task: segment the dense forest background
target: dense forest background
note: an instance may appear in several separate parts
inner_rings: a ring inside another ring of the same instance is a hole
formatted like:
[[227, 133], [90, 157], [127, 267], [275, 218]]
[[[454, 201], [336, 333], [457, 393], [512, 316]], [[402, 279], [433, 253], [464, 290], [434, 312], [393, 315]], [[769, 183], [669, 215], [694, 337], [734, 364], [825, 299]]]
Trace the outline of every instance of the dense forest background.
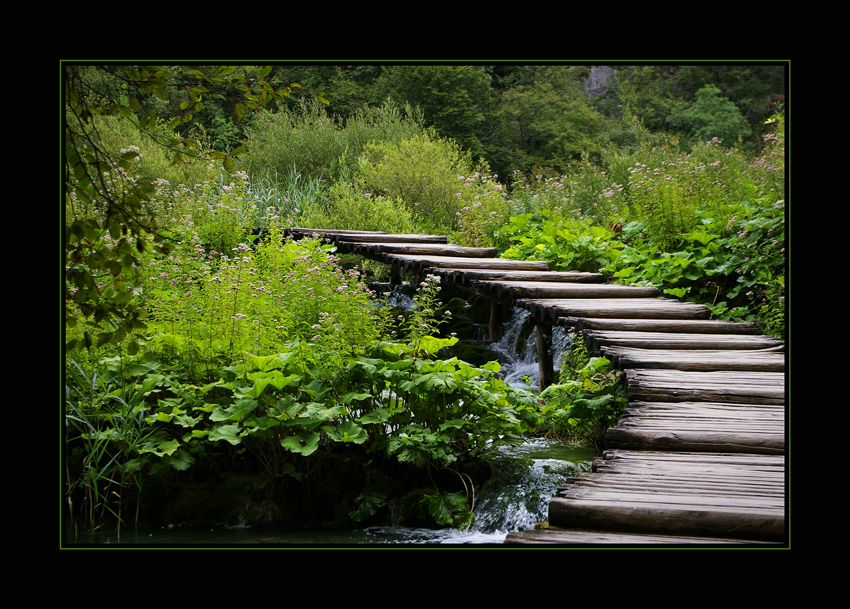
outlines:
[[[292, 107], [309, 98], [323, 99], [326, 112], [343, 122], [353, 118], [366, 107], [380, 107], [388, 101], [417, 107], [425, 124], [471, 153], [474, 158], [484, 158], [495, 173], [508, 177], [515, 169], [530, 170], [535, 166], [561, 172], [583, 153], [595, 154], [607, 146], [633, 147], [640, 137], [637, 129], [676, 134], [683, 148], [716, 136], [727, 146], [740, 140], [743, 146], [757, 149], [769, 127], [764, 122], [785, 101], [786, 65], [766, 62], [717, 65], [709, 63], [599, 66], [546, 64], [536, 65], [494, 64], [490, 65], [276, 64], [265, 80], [276, 89], [299, 84], [286, 103]], [[239, 121], [233, 109], [242, 101], [242, 92], [235, 87], [221, 87], [216, 98], [208, 98], [184, 131], [203, 127], [214, 149], [231, 150], [242, 144], [259, 114], [251, 113]], [[181, 116], [187, 92], [174, 86], [168, 99], [146, 98], [139, 111], [155, 110], [162, 116]], [[177, 67], [175, 76], [191, 82], [191, 66]], [[248, 81], [260, 71], [260, 66], [239, 67]]]

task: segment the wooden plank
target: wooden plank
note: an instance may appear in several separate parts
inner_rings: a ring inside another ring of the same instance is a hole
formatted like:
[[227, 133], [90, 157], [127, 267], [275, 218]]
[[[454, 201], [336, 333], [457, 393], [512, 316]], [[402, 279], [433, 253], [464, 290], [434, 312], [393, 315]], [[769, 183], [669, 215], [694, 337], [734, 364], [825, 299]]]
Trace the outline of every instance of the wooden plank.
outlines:
[[646, 534], [688, 535], [712, 537], [779, 541], [785, 537], [784, 498], [785, 462], [782, 456], [723, 453], [673, 453], [637, 451], [606, 451], [605, 458], [595, 463], [593, 472], [572, 478], [549, 503], [549, 524], [559, 527], [634, 532]]
[[597, 350], [603, 347], [612, 347], [617, 346], [650, 349], [713, 349], [717, 350], [736, 349], [762, 349], [782, 346], [783, 342], [767, 336], [755, 335], [711, 334], [656, 332], [603, 331], [586, 330], [583, 333], [590, 346]]
[[313, 235], [315, 234], [322, 235], [343, 236], [352, 235], [364, 238], [368, 238], [374, 236], [386, 236], [386, 233], [382, 231], [365, 231], [336, 229], [314, 228], [300, 227], [289, 227], [283, 229], [285, 233], [304, 235]]
[[785, 375], [781, 373], [749, 371], [731, 372], [697, 372], [674, 370], [626, 369], [626, 373], [628, 400], [677, 402], [686, 401], [706, 401], [711, 402], [785, 404]]
[[496, 248], [480, 248], [464, 247], [455, 245], [435, 243], [388, 243], [384, 242], [374, 243], [351, 242], [341, 242], [339, 245], [355, 253], [367, 256], [378, 254], [419, 254], [443, 256], [453, 256], [483, 258], [492, 258], [496, 256], [497, 252]]
[[637, 450], [740, 452], [759, 454], [785, 454], [785, 414], [783, 405], [750, 405], [710, 402], [631, 402], [618, 423], [606, 432], [606, 445], [615, 448]]
[[421, 234], [392, 234], [375, 232], [371, 233], [356, 233], [352, 231], [345, 231], [339, 233], [336, 237], [337, 242], [372, 242], [395, 243], [448, 243], [448, 238], [444, 236]]
[[555, 545], [569, 547], [592, 546], [626, 547], [633, 546], [704, 546], [715, 547], [735, 546], [766, 547], [778, 545], [778, 542], [749, 540], [743, 539], [701, 537], [676, 535], [628, 533], [620, 532], [571, 530], [548, 526], [541, 526], [529, 531], [509, 532], [503, 543], [512, 546], [535, 545]]
[[573, 271], [550, 271], [546, 270], [538, 271], [533, 270], [471, 269], [443, 268], [436, 270], [439, 274], [443, 275], [461, 285], [470, 284], [474, 281], [488, 279], [495, 281], [522, 281], [545, 282], [581, 282], [600, 283], [604, 282], [604, 276], [599, 273], [593, 273]]
[[752, 350], [748, 349], [685, 349], [638, 348], [617, 346], [602, 346], [601, 351], [618, 369], [637, 368], [671, 369], [695, 371], [745, 370], [754, 371], [785, 372], [786, 357], [783, 352], [767, 349]]
[[546, 282], [516, 281], [475, 280], [469, 283], [478, 293], [501, 300], [552, 298], [619, 298], [628, 297], [633, 298], [656, 297], [661, 294], [657, 288], [649, 287], [641, 287], [602, 283]]
[[396, 254], [385, 254], [381, 256], [390, 263], [396, 263], [409, 268], [425, 269], [430, 268], [461, 268], [507, 270], [544, 270], [548, 268], [547, 263], [539, 261], [522, 261], [493, 258], [482, 259], [441, 256], [419, 256]]
[[527, 309], [539, 319], [555, 320], [560, 317], [597, 317], [659, 319], [695, 319], [708, 318], [710, 311], [707, 306], [662, 297], [658, 298], [574, 299], [518, 299], [516, 305]]
[[760, 334], [761, 330], [758, 324], [704, 319], [621, 319], [562, 317], [557, 319], [557, 324], [566, 327], [574, 328], [578, 330], [608, 330], [654, 332], [672, 332], [683, 333], [692, 332], [706, 334], [712, 333], [721, 334]]

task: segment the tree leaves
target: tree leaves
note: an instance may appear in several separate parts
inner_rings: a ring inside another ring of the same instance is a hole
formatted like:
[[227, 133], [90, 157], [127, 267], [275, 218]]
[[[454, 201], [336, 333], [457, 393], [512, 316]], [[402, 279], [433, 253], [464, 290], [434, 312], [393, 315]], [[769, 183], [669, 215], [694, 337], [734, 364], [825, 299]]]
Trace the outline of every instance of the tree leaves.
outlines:
[[[248, 101], [236, 105], [237, 118], [243, 119], [247, 109], [255, 111], [268, 102], [287, 98], [295, 85], [276, 90], [265, 79], [271, 72], [270, 67], [261, 68], [256, 79], [248, 79], [237, 65], [193, 69], [189, 73], [200, 82], [179, 82], [180, 69], [160, 66], [113, 65], [65, 63], [63, 67], [64, 119], [64, 168], [66, 196], [74, 195], [79, 201], [98, 203], [104, 209], [102, 222], [94, 225], [90, 219], [74, 219], [65, 224], [66, 322], [72, 327], [79, 315], [89, 326], [82, 338], [69, 340], [65, 350], [121, 342], [127, 336], [145, 328], [140, 319], [142, 312], [136, 307], [130, 291], [118, 283], [103, 291], [97, 285], [104, 271], [116, 279], [131, 274], [138, 261], [125, 245], [131, 242], [139, 253], [146, 248], [145, 240], [150, 237], [166, 252], [168, 247], [153, 217], [149, 215], [143, 202], [152, 191], [151, 183], [127, 178], [123, 172], [130, 170], [139, 153], [128, 149], [113, 158], [104, 147], [91, 120], [94, 115], [119, 115], [130, 119], [141, 109], [140, 98], [150, 97], [168, 102], [170, 89], [182, 87], [189, 96], [179, 104], [180, 115], [171, 118], [171, 129], [193, 122], [195, 113], [203, 108], [203, 97], [216, 88], [238, 88]], [[180, 164], [185, 157], [198, 157], [200, 142], [176, 136], [168, 145], [172, 153], [172, 163]], [[224, 170], [234, 172], [234, 156], [246, 152], [243, 146], [229, 154], [222, 152], [209, 155], [220, 160]], [[148, 115], [136, 117], [140, 130], [153, 129], [159, 116], [154, 109]], [[113, 240], [124, 237], [117, 247], [104, 238], [108, 235]], [[135, 352], [139, 347], [135, 339], [130, 348]], [[91, 331], [98, 332], [96, 341], [91, 335]]]

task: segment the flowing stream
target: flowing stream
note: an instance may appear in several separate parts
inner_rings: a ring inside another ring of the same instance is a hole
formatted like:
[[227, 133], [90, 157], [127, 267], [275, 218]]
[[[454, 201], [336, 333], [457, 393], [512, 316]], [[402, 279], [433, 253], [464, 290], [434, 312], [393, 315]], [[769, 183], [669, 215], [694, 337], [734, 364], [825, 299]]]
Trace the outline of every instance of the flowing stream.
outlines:
[[[590, 469], [595, 450], [535, 438], [515, 447], [506, 447], [491, 455], [496, 475], [483, 486], [475, 500], [475, 522], [466, 531], [391, 527], [374, 527], [350, 529], [329, 528], [288, 529], [201, 524], [165, 526], [140, 525], [137, 530], [126, 526], [120, 535], [120, 545], [149, 545], [175, 547], [230, 547], [234, 546], [313, 547], [455, 544], [502, 544], [508, 532], [527, 530], [548, 519], [548, 502], [566, 478]], [[500, 356], [504, 379], [515, 387], [536, 389], [538, 374], [536, 351], [536, 337], [526, 311], [516, 308], [505, 326], [501, 341], [487, 345]], [[560, 352], [571, 338], [557, 327], [553, 339], [556, 367]], [[98, 545], [119, 543], [112, 529], [98, 532], [94, 539], [85, 539]], [[390, 305], [410, 308], [413, 300], [394, 290], [388, 297]]]
[[91, 538], [87, 535], [79, 541], [99, 545], [189, 547], [343, 547], [502, 544], [509, 532], [529, 530], [538, 522], [547, 521], [548, 501], [567, 477], [589, 470], [595, 454], [593, 449], [573, 447], [540, 439], [531, 439], [521, 446], [505, 448], [492, 457], [497, 474], [481, 490], [475, 506], [475, 521], [468, 530], [385, 527], [375, 527], [344, 529], [335, 527], [288, 529], [273, 527], [227, 526], [215, 524], [188, 524], [167, 526], [140, 524], [136, 530], [126, 525], [118, 541], [114, 528], [104, 527]]

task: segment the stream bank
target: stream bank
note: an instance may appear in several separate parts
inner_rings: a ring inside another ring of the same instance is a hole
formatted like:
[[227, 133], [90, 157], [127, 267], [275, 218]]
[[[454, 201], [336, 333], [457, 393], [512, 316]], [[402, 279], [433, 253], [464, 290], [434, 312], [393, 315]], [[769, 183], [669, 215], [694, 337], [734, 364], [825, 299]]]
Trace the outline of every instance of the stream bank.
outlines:
[[[435, 479], [420, 469], [363, 453], [353, 446], [339, 446], [312, 462], [309, 481], [257, 474], [249, 454], [235, 450], [229, 467], [205, 471], [202, 464], [161, 479], [156, 488], [146, 487], [139, 529], [124, 524], [120, 544], [307, 544], [314, 545], [355, 544], [501, 543], [508, 532], [528, 529], [547, 518], [548, 502], [564, 479], [588, 470], [596, 451], [530, 437], [522, 446], [503, 448], [454, 472], [443, 472]], [[534, 326], [525, 310], [513, 309], [507, 317], [499, 342], [488, 341], [489, 301], [475, 297], [466, 300], [449, 294], [439, 313], [450, 311], [449, 322], [440, 328], [444, 335], [456, 334], [460, 339], [449, 354], [477, 366], [492, 360], [500, 361], [503, 379], [515, 387], [534, 390], [538, 384]], [[475, 520], [466, 531], [439, 529], [415, 507], [422, 493], [433, 489], [435, 483], [447, 493], [466, 490], [458, 473], [474, 479]], [[352, 526], [350, 518], [364, 487], [391, 499], [371, 518]], [[407, 285], [372, 287], [387, 294], [385, 306], [398, 307], [400, 315], [412, 306], [412, 289]], [[116, 528], [106, 525], [92, 535], [76, 530], [69, 534], [72, 540], [100, 543], [118, 543]], [[553, 337], [557, 348], [564, 348], [569, 338], [563, 334]], [[135, 506], [134, 498], [127, 496], [124, 505]]]

